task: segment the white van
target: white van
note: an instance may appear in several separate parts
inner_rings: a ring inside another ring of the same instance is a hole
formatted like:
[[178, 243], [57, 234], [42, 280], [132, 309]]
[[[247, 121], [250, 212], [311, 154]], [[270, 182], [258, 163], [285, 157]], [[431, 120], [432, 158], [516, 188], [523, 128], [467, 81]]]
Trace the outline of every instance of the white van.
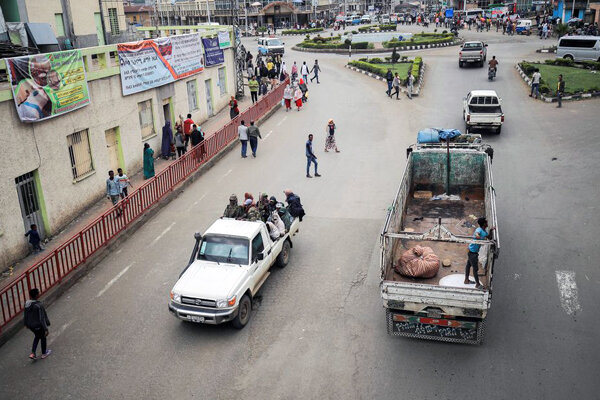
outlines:
[[565, 36], [560, 38], [557, 46], [556, 57], [559, 58], [567, 58], [576, 61], [591, 60], [600, 62], [600, 36]]
[[387, 14], [385, 14], [381, 16], [381, 24], [390, 24], [391, 22], [390, 16]]
[[484, 15], [484, 11], [482, 9], [478, 8], [479, 9], [471, 9], [466, 11], [466, 13], [465, 20], [467, 21], [472, 19], [476, 19], [478, 16], [482, 16]]

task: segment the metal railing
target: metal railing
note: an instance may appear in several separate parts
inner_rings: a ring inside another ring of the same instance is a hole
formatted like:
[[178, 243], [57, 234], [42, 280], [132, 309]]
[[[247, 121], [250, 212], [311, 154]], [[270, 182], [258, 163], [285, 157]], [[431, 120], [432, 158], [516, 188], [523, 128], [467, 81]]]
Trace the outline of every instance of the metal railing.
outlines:
[[290, 82], [288, 78], [252, 106], [240, 114], [222, 128], [196, 146], [133, 192], [126, 198], [101, 215], [75, 235], [52, 251], [45, 257], [13, 280], [0, 290], [0, 331], [23, 311], [29, 289], [37, 287], [42, 295], [61, 282], [66, 276], [84, 263], [90, 257], [107, 244], [127, 227], [200, 167], [216, 155], [237, 138], [238, 120], [255, 121], [263, 116], [281, 101], [285, 85]]

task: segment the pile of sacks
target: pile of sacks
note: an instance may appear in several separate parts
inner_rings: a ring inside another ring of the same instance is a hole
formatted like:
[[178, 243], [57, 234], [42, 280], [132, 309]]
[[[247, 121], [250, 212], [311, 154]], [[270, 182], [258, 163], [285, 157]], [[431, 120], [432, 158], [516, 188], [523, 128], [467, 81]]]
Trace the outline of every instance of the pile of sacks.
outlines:
[[405, 251], [394, 266], [395, 270], [401, 275], [416, 278], [430, 278], [435, 277], [439, 269], [440, 261], [438, 256], [434, 254], [433, 250], [429, 247], [417, 246]]

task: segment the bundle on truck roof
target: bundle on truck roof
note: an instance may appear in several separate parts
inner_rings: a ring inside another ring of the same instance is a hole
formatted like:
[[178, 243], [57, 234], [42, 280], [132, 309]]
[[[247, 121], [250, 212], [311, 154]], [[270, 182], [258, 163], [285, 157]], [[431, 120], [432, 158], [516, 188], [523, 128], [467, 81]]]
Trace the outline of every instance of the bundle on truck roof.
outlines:
[[[491, 147], [480, 142], [480, 135], [473, 140], [465, 140], [465, 134], [455, 138], [463, 143], [453, 142], [451, 138], [445, 142], [417, 144], [407, 148], [408, 160], [399, 188], [389, 210], [381, 236], [381, 293], [386, 314], [388, 333], [394, 335], [463, 343], [482, 343], [485, 319], [491, 304], [494, 261], [499, 251], [499, 238], [496, 230], [493, 240], [474, 240], [473, 235], [479, 217], [485, 217], [491, 226], [497, 226], [495, 199], [491, 170], [493, 151]], [[464, 284], [469, 243], [481, 244], [479, 255], [479, 274], [483, 289], [476, 289], [474, 284]]]

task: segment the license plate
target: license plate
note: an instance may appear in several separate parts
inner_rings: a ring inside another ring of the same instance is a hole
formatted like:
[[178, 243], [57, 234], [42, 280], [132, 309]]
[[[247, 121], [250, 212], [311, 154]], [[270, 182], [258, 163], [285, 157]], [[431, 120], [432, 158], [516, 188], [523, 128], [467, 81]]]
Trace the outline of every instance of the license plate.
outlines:
[[188, 316], [189, 319], [193, 322], [199, 323], [203, 323], [205, 319], [204, 317], [196, 316]]
[[409, 316], [398, 314], [393, 314], [392, 321], [392, 332], [398, 334], [417, 334], [423, 336], [458, 339], [462, 340], [475, 341], [478, 339], [477, 322], [451, 320], [440, 318], [432, 318], [413, 316]]

